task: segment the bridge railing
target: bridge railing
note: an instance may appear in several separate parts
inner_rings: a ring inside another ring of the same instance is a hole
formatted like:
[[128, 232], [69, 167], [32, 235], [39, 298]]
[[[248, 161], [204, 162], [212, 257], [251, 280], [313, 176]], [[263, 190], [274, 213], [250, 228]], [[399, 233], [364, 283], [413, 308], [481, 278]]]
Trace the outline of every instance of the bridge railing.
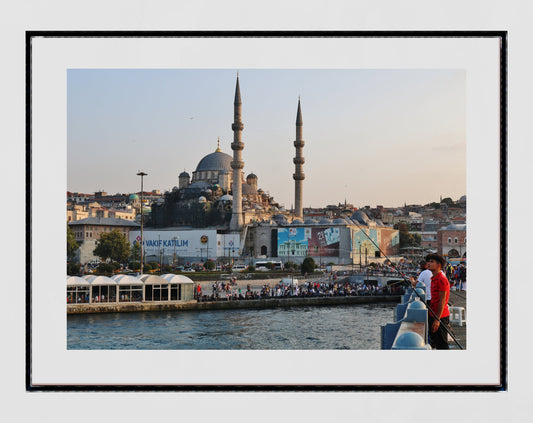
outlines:
[[[412, 288], [409, 288], [401, 298], [401, 302], [396, 307], [394, 311], [394, 322], [385, 325], [381, 327], [381, 348], [387, 350], [387, 349], [423, 350], [431, 349], [428, 343], [428, 311], [424, 303], [421, 301]], [[425, 302], [425, 285], [422, 283], [417, 283], [416, 291]]]

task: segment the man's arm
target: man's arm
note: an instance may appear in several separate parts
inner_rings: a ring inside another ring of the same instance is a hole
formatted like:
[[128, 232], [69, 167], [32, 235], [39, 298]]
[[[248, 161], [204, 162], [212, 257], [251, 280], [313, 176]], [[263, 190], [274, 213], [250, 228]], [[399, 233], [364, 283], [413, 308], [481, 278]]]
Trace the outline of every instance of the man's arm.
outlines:
[[[436, 313], [436, 317], [439, 319], [443, 313], [446, 302], [446, 291], [439, 291], [439, 300]], [[434, 320], [432, 327], [432, 332], [436, 332], [438, 329], [440, 324], [439, 320]]]

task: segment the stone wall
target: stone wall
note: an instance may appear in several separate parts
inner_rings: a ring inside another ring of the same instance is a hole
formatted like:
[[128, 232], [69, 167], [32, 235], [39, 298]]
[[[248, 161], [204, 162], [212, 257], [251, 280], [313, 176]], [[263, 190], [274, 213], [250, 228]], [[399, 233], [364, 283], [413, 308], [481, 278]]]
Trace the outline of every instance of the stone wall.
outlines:
[[342, 297], [280, 298], [253, 300], [248, 300], [204, 302], [187, 301], [139, 303], [81, 304], [67, 304], [67, 314], [82, 314], [114, 312], [170, 311], [205, 310], [240, 309], [263, 309], [294, 306], [318, 306], [322, 305], [327, 306], [338, 305], [395, 302], [400, 302], [400, 296], [396, 295], [388, 296], [350, 296]]

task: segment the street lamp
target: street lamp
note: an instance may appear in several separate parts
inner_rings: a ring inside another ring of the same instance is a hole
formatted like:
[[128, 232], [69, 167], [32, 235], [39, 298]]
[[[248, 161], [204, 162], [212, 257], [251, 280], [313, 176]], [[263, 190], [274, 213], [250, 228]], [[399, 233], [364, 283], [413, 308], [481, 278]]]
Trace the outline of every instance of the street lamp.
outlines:
[[158, 235], [158, 239], [159, 255], [159, 273], [161, 276], [162, 264], [162, 257], [161, 246], [160, 235]]
[[148, 174], [141, 171], [137, 172], [137, 176], [141, 176], [141, 250], [140, 269], [140, 273], [142, 276], [143, 272], [144, 249], [143, 228], [143, 177], [147, 175]]
[[176, 261], [177, 263], [176, 256], [176, 243], [180, 238], [175, 236], [172, 238], [174, 242], [174, 250], [173, 263], [174, 269], [176, 266]]

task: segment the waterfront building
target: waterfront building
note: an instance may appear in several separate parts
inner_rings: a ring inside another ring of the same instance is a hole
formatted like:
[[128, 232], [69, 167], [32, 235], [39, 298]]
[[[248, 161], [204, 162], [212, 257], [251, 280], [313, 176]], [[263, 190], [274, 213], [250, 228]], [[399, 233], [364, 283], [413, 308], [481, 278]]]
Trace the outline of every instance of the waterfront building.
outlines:
[[94, 260], [98, 260], [98, 257], [94, 256], [93, 252], [96, 247], [96, 243], [102, 234], [110, 232], [116, 228], [128, 239], [130, 230], [140, 228], [139, 224], [131, 220], [116, 218], [94, 217], [89, 217], [81, 220], [68, 222], [69, 227], [73, 230], [76, 241], [80, 246], [76, 254], [76, 261], [83, 264], [87, 263]]
[[156, 302], [189, 301], [194, 299], [194, 282], [189, 278], [183, 275], [166, 274], [159, 276], [145, 274], [138, 277], [122, 274], [110, 277], [91, 275], [87, 275], [82, 277], [74, 276], [67, 277], [67, 290], [66, 294], [67, 304], [106, 304], [138, 302]]
[[437, 231], [437, 235], [438, 253], [449, 260], [457, 260], [466, 259], [466, 244], [467, 240], [466, 235], [466, 224], [455, 224], [453, 223]]

